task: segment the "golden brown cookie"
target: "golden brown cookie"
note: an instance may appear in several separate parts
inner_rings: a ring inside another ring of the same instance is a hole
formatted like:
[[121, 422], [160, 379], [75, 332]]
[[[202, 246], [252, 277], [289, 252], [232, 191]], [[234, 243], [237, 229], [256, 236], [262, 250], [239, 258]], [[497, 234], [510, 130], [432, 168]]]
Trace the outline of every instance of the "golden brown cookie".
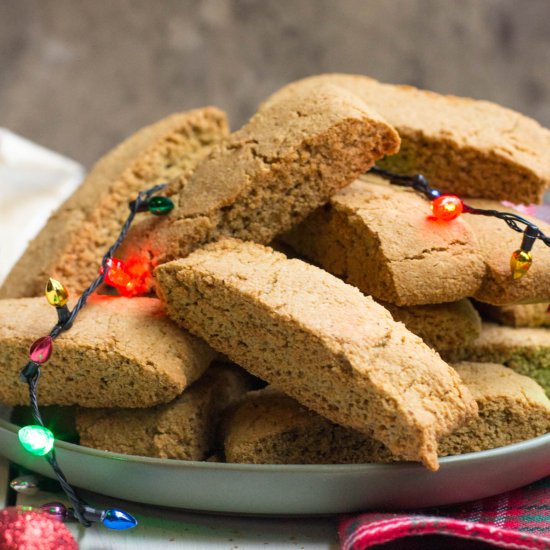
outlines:
[[108, 451], [141, 456], [187, 460], [204, 460], [213, 449], [215, 443], [218, 419], [224, 409], [250, 388], [249, 374], [239, 368], [219, 364], [211, 366], [202, 377], [172, 402], [147, 409], [77, 409], [76, 426], [82, 445]]
[[369, 168], [382, 156], [396, 152], [399, 146], [399, 138], [395, 130], [359, 99], [340, 88], [327, 85], [305, 94], [299, 91], [272, 107], [254, 115], [246, 125], [232, 134], [205, 159], [189, 177], [180, 178], [171, 185], [170, 193], [177, 206], [168, 216], [159, 219], [147, 219], [133, 228], [128, 238], [125, 255], [140, 257], [155, 264], [185, 256], [202, 244], [227, 236], [264, 243], [270, 242], [277, 234], [290, 228]]
[[222, 423], [225, 459], [229, 463], [272, 464], [339, 464], [372, 462], [391, 455], [384, 445], [372, 438], [354, 430], [336, 424], [300, 404], [299, 402], [273, 387], [269, 387], [262, 390], [249, 392], [229, 410]]
[[47, 279], [52, 276], [62, 281], [72, 295], [79, 295], [96, 276], [104, 254], [114, 242], [129, 212], [128, 204], [139, 192], [168, 181], [193, 168], [228, 131], [225, 114], [216, 108], [210, 107], [172, 115], [135, 133], [101, 159], [74, 194], [52, 215], [43, 229], [31, 243], [0, 289], [0, 298], [16, 298], [42, 295]]
[[476, 400], [480, 415], [466, 426], [460, 428], [442, 440], [441, 446], [442, 454], [449, 455], [485, 450], [518, 442], [546, 434], [550, 431], [550, 402], [543, 389], [533, 380], [499, 364], [463, 362], [453, 365]]
[[385, 158], [381, 165], [402, 174], [424, 173], [435, 187], [467, 197], [480, 197], [526, 204], [541, 202], [545, 190], [550, 184], [550, 132], [528, 117], [490, 102], [443, 95], [406, 86], [381, 83], [365, 76], [341, 74], [326, 74], [308, 78], [292, 83], [276, 93], [263, 104], [265, 108], [300, 90], [307, 91], [328, 83], [339, 86], [360, 98], [376, 110], [397, 129], [402, 140], [399, 154]]
[[485, 272], [484, 262], [479, 253], [476, 239], [464, 216], [452, 222], [443, 222], [431, 219], [429, 202], [413, 190], [391, 185], [379, 176], [368, 174], [333, 196], [327, 205], [317, 210], [302, 223], [283, 236], [284, 240], [298, 252], [376, 299], [402, 306], [433, 304], [456, 301], [475, 293]]
[[550, 396], [550, 328], [515, 328], [497, 325], [493, 323], [483, 323], [480, 336], [476, 339], [463, 346], [444, 352], [445, 357], [454, 361], [462, 360], [501, 363], [521, 374], [528, 376], [536, 380]]
[[381, 303], [392, 315], [394, 320], [402, 322], [412, 332], [421, 337], [424, 342], [438, 352], [442, 353], [446, 350], [454, 350], [476, 339], [481, 334], [481, 319], [469, 300], [464, 299], [459, 301], [441, 304], [401, 307], [386, 303]]
[[[41, 405], [79, 405], [87, 407], [147, 407], [171, 401], [204, 372], [216, 354], [205, 343], [179, 328], [165, 316], [160, 300], [149, 298], [122, 298], [93, 296], [70, 330], [56, 338], [50, 360], [42, 366], [38, 390], [38, 400]], [[38, 338], [47, 334], [58, 319], [54, 310], [43, 298], [25, 298], [13, 300], [0, 300], [0, 379], [0, 403], [11, 405], [28, 405], [28, 386], [19, 380], [19, 371], [27, 364], [29, 347]]]
[[432, 469], [437, 469], [437, 440], [476, 414], [476, 404], [454, 371], [432, 350], [400, 323], [396, 323], [384, 308], [356, 289], [320, 269], [298, 260], [291, 260], [262, 245], [230, 239], [209, 245], [186, 258], [159, 266], [155, 272], [159, 294], [166, 303], [168, 315], [241, 366], [287, 393], [308, 407], [338, 423], [371, 434], [387, 444], [394, 453], [423, 462]]
[[[338, 425], [308, 409], [278, 390], [267, 388], [246, 394], [232, 409], [223, 423], [225, 458], [229, 462], [277, 464], [337, 464], [399, 461], [383, 444], [365, 435]], [[550, 402], [536, 382], [500, 365], [490, 364], [462, 363], [454, 366], [476, 399], [479, 409], [479, 417], [442, 439], [439, 446], [439, 456], [453, 455], [490, 449], [518, 442], [542, 435], [550, 431]]]
[[484, 317], [490, 320], [495, 321], [501, 324], [514, 327], [550, 327], [550, 315], [549, 311], [550, 307], [548, 302], [533, 304], [510, 305], [494, 306], [480, 302], [474, 304]]

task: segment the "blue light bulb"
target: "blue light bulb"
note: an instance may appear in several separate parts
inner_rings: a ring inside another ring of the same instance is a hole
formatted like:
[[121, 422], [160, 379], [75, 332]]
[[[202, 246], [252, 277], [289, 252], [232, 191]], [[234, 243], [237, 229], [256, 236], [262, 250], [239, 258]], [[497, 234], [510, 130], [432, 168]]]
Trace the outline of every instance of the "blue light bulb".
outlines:
[[105, 513], [102, 519], [103, 525], [108, 528], [114, 530], [125, 530], [130, 529], [136, 527], [138, 523], [136, 519], [126, 512], [116, 509], [108, 509]]

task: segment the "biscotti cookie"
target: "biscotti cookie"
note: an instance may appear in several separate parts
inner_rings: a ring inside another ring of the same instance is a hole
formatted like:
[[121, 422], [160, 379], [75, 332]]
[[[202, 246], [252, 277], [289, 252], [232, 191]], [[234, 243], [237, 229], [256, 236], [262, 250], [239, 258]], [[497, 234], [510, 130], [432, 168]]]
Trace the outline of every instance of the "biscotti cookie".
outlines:
[[[429, 201], [414, 191], [392, 185], [380, 177], [368, 174], [332, 197], [327, 205], [319, 209], [282, 237], [299, 253], [313, 260], [327, 270], [379, 300], [401, 305], [434, 304], [474, 296], [480, 301], [498, 304], [550, 300], [550, 248], [540, 242], [533, 251], [534, 260], [530, 270], [522, 279], [513, 280], [510, 269], [510, 256], [521, 244], [521, 234], [513, 231], [499, 218], [477, 215], [464, 215], [450, 223], [431, 218]], [[481, 208], [506, 210], [498, 203], [473, 199], [470, 203]], [[544, 233], [550, 234], [550, 225], [531, 217]]]
[[210, 367], [202, 377], [172, 402], [149, 409], [78, 409], [76, 415], [76, 426], [82, 445], [108, 451], [143, 456], [187, 460], [203, 460], [213, 450], [219, 416], [224, 409], [250, 388], [248, 373], [236, 367], [218, 364]]
[[550, 396], [550, 329], [544, 328], [514, 328], [488, 323], [483, 323], [480, 336], [466, 345], [444, 352], [445, 357], [454, 361], [462, 360], [501, 363], [521, 374], [528, 376], [536, 380]]
[[205, 156], [212, 146], [228, 133], [226, 118], [224, 113], [215, 108], [204, 108], [170, 116], [139, 131], [110, 152], [99, 161], [79, 188], [51, 217], [39, 235], [33, 240], [0, 289], [0, 298], [15, 298], [41, 295], [48, 278], [52, 276], [62, 281], [72, 294], [79, 295], [96, 276], [102, 256], [115, 240], [128, 213], [128, 202], [134, 199], [137, 193], [160, 183], [166, 182], [191, 169]]
[[394, 320], [402, 322], [410, 331], [419, 336], [427, 345], [440, 352], [457, 349], [478, 337], [481, 332], [481, 318], [469, 300], [464, 299], [459, 301], [442, 304], [402, 307], [387, 303], [381, 303], [392, 315]]
[[145, 220], [132, 229], [126, 247], [126, 255], [139, 256], [155, 264], [185, 256], [201, 244], [227, 235], [268, 244], [277, 234], [290, 228], [369, 168], [379, 157], [398, 151], [399, 139], [396, 131], [360, 100], [344, 90], [330, 86], [322, 86], [308, 94], [298, 93], [254, 116], [243, 128], [232, 134], [204, 160], [190, 176], [173, 182], [170, 188], [176, 207], [166, 218]]
[[388, 445], [398, 455], [422, 461], [432, 469], [437, 469], [437, 441], [476, 413], [475, 403], [453, 370], [433, 351], [401, 324], [394, 321], [387, 310], [359, 291], [319, 268], [298, 260], [289, 260], [285, 256], [259, 244], [228, 239], [207, 246], [184, 259], [164, 264], [156, 269], [157, 290], [167, 305], [167, 313], [177, 322], [201, 337], [235, 362], [295, 398], [308, 407], [338, 423], [371, 434]]
[[546, 327], [550, 326], [550, 319], [549, 306], [548, 302], [533, 304], [513, 305], [495, 306], [476, 301], [475, 306], [485, 318], [492, 320], [504, 325], [515, 327]]
[[[227, 462], [286, 464], [334, 464], [384, 462], [394, 462], [399, 459], [391, 454], [383, 444], [356, 431], [339, 426], [302, 406], [295, 400], [272, 388], [247, 393], [233, 408], [223, 423], [225, 457]], [[455, 366], [463, 381], [472, 393], [479, 407], [479, 417], [442, 439], [439, 446], [439, 456], [454, 455], [490, 449], [518, 442], [542, 435], [550, 431], [550, 402], [536, 382], [505, 367], [493, 364], [460, 363]]]
[[[42, 367], [37, 400], [43, 405], [79, 405], [87, 407], [147, 407], [171, 401], [204, 372], [215, 356], [214, 352], [203, 342], [179, 328], [165, 316], [159, 300], [148, 298], [123, 298], [92, 296], [71, 329], [56, 339], [50, 360]], [[57, 320], [54, 309], [42, 298], [25, 298], [13, 300], [0, 300], [0, 380], [0, 403], [10, 405], [24, 405], [28, 403], [28, 388], [19, 378], [19, 371], [27, 364], [29, 347], [39, 337], [48, 333]]]
[[272, 96], [264, 105], [270, 105], [302, 90], [310, 90], [327, 83], [337, 85], [355, 94], [375, 109], [398, 130], [403, 143], [398, 154], [387, 158], [381, 163], [384, 167], [406, 175], [421, 172], [429, 178], [435, 187], [467, 197], [479, 197], [527, 204], [541, 202], [544, 191], [550, 184], [550, 132], [535, 121], [518, 113], [489, 102], [441, 95], [407, 86], [384, 84], [363, 76], [339, 74], [330, 74], [312, 77], [290, 84]]
[[[474, 296], [479, 301], [497, 305], [504, 305], [520, 303], [550, 301], [550, 248], [538, 240], [532, 251], [533, 261], [528, 273], [518, 280], [512, 280], [510, 272], [510, 258], [513, 252], [521, 246], [522, 234], [511, 230], [503, 221], [492, 217], [477, 215], [467, 215], [467, 222], [475, 233], [486, 268], [486, 272], [481, 284]], [[515, 212], [495, 202], [474, 199], [468, 203], [478, 208]], [[545, 235], [550, 235], [550, 224], [521, 212], [523, 217], [535, 223]]]
[[550, 402], [540, 385], [533, 380], [499, 364], [464, 362], [453, 365], [464, 383], [472, 393], [478, 405], [480, 415], [465, 426], [460, 428], [441, 441], [441, 455], [451, 455], [484, 450], [511, 444], [539, 436], [550, 432]]
[[470, 228], [463, 218], [455, 220], [451, 223], [429, 219], [430, 210], [429, 203], [415, 191], [391, 185], [382, 178], [369, 174], [359, 179], [331, 198], [329, 203], [312, 214], [306, 220], [284, 235], [283, 239], [298, 252], [378, 300], [404, 306], [442, 303], [456, 301], [475, 293], [485, 272], [484, 263], [477, 249], [477, 241]]
[[387, 460], [391, 455], [385, 446], [371, 437], [336, 424], [300, 404], [299, 402], [280, 391], [270, 387], [261, 390], [249, 392], [230, 409], [223, 420], [221, 434], [223, 441], [225, 460], [229, 463], [275, 464], [331, 464], [360, 463], [380, 461], [383, 456]]

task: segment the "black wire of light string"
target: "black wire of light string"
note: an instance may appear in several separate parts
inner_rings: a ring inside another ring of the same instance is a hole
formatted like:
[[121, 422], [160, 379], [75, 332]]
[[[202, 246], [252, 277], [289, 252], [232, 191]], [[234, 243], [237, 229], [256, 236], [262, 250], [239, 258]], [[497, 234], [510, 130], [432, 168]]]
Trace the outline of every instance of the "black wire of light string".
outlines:
[[[89, 505], [85, 500], [80, 497], [69, 483], [57, 461], [54, 446], [44, 457], [50, 465], [55, 474], [59, 484], [73, 506], [73, 513], [76, 518], [84, 527], [91, 527], [91, 522], [85, 518], [85, 507]], [[36, 422], [42, 426], [45, 426], [39, 410], [36, 392], [36, 388], [40, 375], [39, 369], [36, 375], [28, 381], [30, 402], [33, 416]]]
[[[50, 337], [54, 340], [64, 331], [69, 329], [91, 295], [104, 281], [109, 267], [108, 262], [112, 257], [125, 238], [132, 223], [137, 213], [143, 210], [151, 196], [164, 188], [167, 184], [160, 184], [138, 194], [135, 201], [130, 202], [130, 212], [115, 242], [108, 250], [102, 258], [100, 274], [82, 294], [67, 318], [57, 323], [50, 332]], [[86, 508], [89, 508], [87, 502], [79, 496], [69, 483], [57, 461], [55, 453], [55, 446], [44, 456], [52, 468], [61, 487], [73, 506], [73, 513], [77, 520], [85, 527], [90, 527], [92, 523], [85, 518]], [[23, 380], [27, 382], [29, 389], [29, 399], [34, 419], [40, 426], [45, 427], [39, 408], [37, 396], [37, 387], [40, 376], [40, 364], [31, 361], [21, 372]]]
[[113, 256], [115, 252], [124, 240], [131, 225], [137, 213], [141, 211], [143, 207], [151, 197], [153, 195], [166, 187], [166, 184], [159, 184], [148, 190], [139, 193], [135, 201], [130, 202], [130, 212], [114, 244], [108, 250], [103, 257], [101, 264], [102, 268], [100, 274], [86, 290], [82, 294], [65, 322], [56, 324], [49, 335], [54, 339], [64, 330], [70, 327], [81, 309], [85, 306], [88, 299], [93, 292], [104, 282], [108, 269], [107, 263]]
[[[523, 233], [533, 242], [537, 239], [550, 247], [550, 236], [545, 235], [538, 227], [537, 225], [523, 217], [514, 213], [488, 209], [477, 208], [462, 201], [464, 213], [493, 217], [503, 220], [512, 230]], [[421, 174], [410, 176], [395, 173], [375, 166], [369, 172], [378, 175], [396, 185], [409, 187], [425, 195], [428, 199], [432, 200], [443, 194], [437, 189], [430, 186], [426, 177]], [[526, 229], [523, 229], [517, 224], [524, 224]]]

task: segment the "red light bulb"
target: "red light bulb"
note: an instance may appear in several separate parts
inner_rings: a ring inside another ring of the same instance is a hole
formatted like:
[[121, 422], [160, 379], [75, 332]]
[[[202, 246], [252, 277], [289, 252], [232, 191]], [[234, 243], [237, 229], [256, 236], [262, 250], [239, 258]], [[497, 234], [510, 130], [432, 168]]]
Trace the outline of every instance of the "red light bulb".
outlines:
[[147, 267], [145, 263], [141, 262], [137, 259], [130, 258], [126, 263], [126, 271], [130, 274], [135, 277], [141, 277], [145, 275], [148, 271]]
[[463, 202], [457, 195], [441, 195], [432, 201], [431, 206], [434, 217], [440, 220], [446, 221], [450, 221], [457, 218], [463, 211]]
[[126, 271], [126, 267], [124, 262], [116, 258], [109, 258], [106, 263], [108, 269], [105, 278], [105, 282], [110, 285], [118, 289], [120, 287], [125, 287], [129, 283], [131, 279], [129, 275]]
[[[111, 258], [106, 261], [107, 271], [105, 278], [105, 282], [116, 289], [120, 295], [127, 297], [131, 297], [149, 292], [151, 275], [147, 265], [135, 259], [130, 259], [126, 262], [116, 258]], [[102, 274], [103, 269], [99, 270]]]
[[150, 290], [151, 284], [151, 274], [149, 265], [138, 258], [129, 258], [126, 262], [126, 272], [131, 276], [131, 281], [127, 286], [128, 295], [144, 294]]
[[38, 364], [42, 364], [48, 361], [51, 355], [53, 348], [53, 340], [51, 336], [44, 336], [35, 341], [31, 346], [29, 352], [29, 356], [30, 360]]

